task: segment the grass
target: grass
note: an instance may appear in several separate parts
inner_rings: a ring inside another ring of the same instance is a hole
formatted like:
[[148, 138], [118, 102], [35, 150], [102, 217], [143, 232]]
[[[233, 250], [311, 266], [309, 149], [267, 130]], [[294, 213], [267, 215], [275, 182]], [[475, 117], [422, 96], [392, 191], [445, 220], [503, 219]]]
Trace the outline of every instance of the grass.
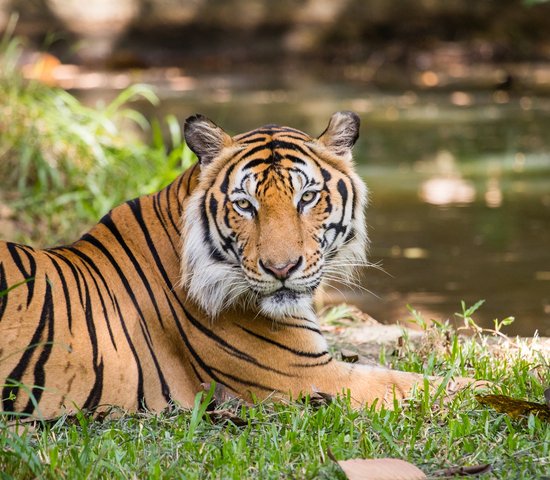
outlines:
[[[308, 401], [283, 404], [225, 405], [243, 421], [239, 428], [230, 421], [217, 421], [204, 411], [209, 407], [203, 394], [197, 397], [195, 408], [190, 411], [176, 407], [158, 414], [125, 415], [100, 421], [83, 414], [43, 424], [9, 427], [7, 417], [0, 415], [0, 479], [167, 478], [239, 479], [246, 478], [345, 478], [335, 463], [328, 458], [329, 449], [337, 459], [391, 456], [409, 460], [430, 475], [447, 466], [492, 463], [493, 470], [486, 478], [540, 478], [550, 470], [550, 426], [531, 414], [516, 420], [480, 405], [471, 393], [461, 394], [444, 404], [441, 391], [437, 399], [421, 394], [393, 411], [368, 409], [352, 410], [345, 398], [319, 407]], [[16, 68], [20, 41], [6, 36], [0, 48], [0, 186], [14, 213], [31, 226], [28, 238], [46, 244], [75, 238], [75, 232], [94, 222], [112, 206], [134, 196], [157, 190], [188, 165], [192, 157], [182, 142], [179, 127], [173, 118], [166, 121], [172, 137], [168, 149], [163, 142], [159, 122], [149, 124], [125, 103], [136, 96], [156, 101], [150, 89], [135, 85], [110, 104], [94, 110], [81, 104], [65, 92], [21, 79]], [[493, 380], [506, 395], [541, 402], [544, 386], [550, 385], [550, 367], [543, 350], [521, 340], [513, 341], [499, 336], [500, 321], [489, 336], [477, 329], [473, 338], [461, 337], [446, 321], [429, 325], [417, 311], [410, 312], [426, 333], [422, 344], [416, 345], [406, 337], [400, 348], [380, 351], [380, 363], [396, 368], [430, 374], [456, 374]], [[462, 309], [461, 317], [471, 330], [476, 306]], [[334, 322], [347, 313], [345, 308], [327, 313], [327, 321]], [[136, 128], [153, 139], [148, 144], [136, 132]]]
[[[82, 414], [75, 417], [64, 417], [33, 429], [0, 427], [0, 469], [2, 478], [112, 478], [116, 479], [137, 478], [235, 479], [250, 478], [346, 478], [335, 463], [328, 458], [329, 449], [337, 459], [395, 457], [413, 462], [429, 475], [449, 466], [492, 464], [492, 472], [483, 478], [541, 478], [550, 468], [550, 425], [533, 415], [514, 419], [479, 405], [471, 392], [462, 392], [446, 404], [441, 394], [435, 398], [421, 394], [394, 410], [351, 409], [345, 398], [326, 405], [316, 406], [308, 400], [283, 404], [264, 403], [252, 406], [233, 404], [217, 407], [229, 409], [242, 419], [243, 426], [237, 426], [228, 420], [216, 421], [212, 415], [204, 414], [209, 401], [205, 393], [200, 394], [192, 411], [175, 407], [160, 414], [135, 414], [99, 421]], [[493, 380], [503, 392], [513, 397], [541, 401], [544, 387], [550, 383], [548, 359], [533, 346], [495, 336], [465, 338], [446, 323], [426, 328], [425, 342], [418, 347], [406, 340], [399, 350], [386, 356], [387, 365], [413, 371], [426, 371], [443, 374], [450, 370], [459, 375], [473, 375]]]

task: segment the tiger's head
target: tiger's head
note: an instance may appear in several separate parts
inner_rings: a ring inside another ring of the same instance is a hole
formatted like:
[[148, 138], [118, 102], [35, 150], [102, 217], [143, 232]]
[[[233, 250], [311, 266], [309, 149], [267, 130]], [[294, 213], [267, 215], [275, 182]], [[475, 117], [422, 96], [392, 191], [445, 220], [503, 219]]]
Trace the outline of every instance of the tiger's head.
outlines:
[[367, 202], [366, 187], [354, 170], [351, 151], [359, 135], [359, 118], [354, 112], [338, 112], [333, 115], [324, 133], [315, 138], [293, 128], [270, 125], [232, 137], [201, 114], [186, 119], [184, 132], [187, 144], [198, 157], [200, 165], [199, 183], [190, 196], [184, 215], [183, 233], [182, 280], [193, 300], [213, 317], [229, 306], [241, 302], [274, 319], [292, 316], [309, 316], [312, 311], [312, 295], [324, 278], [346, 277], [356, 265], [365, 261], [367, 242], [364, 208]]

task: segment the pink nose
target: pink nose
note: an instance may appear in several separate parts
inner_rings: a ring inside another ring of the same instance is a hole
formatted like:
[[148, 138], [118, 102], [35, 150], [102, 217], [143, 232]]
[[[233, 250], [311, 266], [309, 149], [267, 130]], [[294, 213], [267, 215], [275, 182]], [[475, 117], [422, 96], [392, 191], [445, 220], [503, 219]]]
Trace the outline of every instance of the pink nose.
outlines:
[[292, 260], [285, 264], [276, 264], [269, 261], [264, 263], [261, 259], [259, 262], [260, 266], [268, 273], [276, 278], [280, 280], [284, 280], [288, 278], [292, 272], [296, 270], [300, 266], [302, 262], [302, 257], [300, 257], [296, 260]]

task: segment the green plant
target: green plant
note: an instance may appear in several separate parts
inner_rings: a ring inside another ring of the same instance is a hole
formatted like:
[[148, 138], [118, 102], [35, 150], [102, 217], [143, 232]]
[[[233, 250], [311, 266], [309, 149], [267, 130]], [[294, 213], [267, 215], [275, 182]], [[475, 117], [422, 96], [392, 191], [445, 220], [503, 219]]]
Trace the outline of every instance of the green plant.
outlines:
[[[18, 38], [10, 38], [9, 28], [0, 45], [0, 161], [4, 174], [0, 175], [0, 185], [10, 200], [10, 204], [16, 215], [33, 228], [31, 237], [44, 240], [42, 232], [54, 232], [58, 242], [74, 239], [78, 232], [97, 220], [114, 206], [137, 196], [159, 190], [171, 181], [194, 161], [193, 155], [183, 142], [179, 124], [173, 115], [165, 119], [169, 135], [169, 148], [164, 142], [160, 122], [154, 120], [152, 127], [140, 112], [127, 106], [131, 101], [140, 100], [156, 104], [157, 98], [152, 89], [144, 85], [133, 85], [122, 92], [109, 104], [95, 108], [85, 106], [65, 91], [22, 78], [16, 68], [21, 42]], [[144, 137], [152, 135], [152, 144], [144, 143]]]

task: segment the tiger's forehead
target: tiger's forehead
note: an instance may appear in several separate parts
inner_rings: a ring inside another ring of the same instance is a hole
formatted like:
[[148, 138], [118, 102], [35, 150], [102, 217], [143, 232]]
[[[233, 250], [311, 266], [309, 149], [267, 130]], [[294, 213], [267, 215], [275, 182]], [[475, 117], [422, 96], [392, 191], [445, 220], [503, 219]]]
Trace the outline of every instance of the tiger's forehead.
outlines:
[[307, 177], [320, 175], [314, 161], [310, 162], [315, 156], [309, 146], [313, 139], [308, 135], [293, 128], [275, 125], [269, 125], [241, 134], [233, 138], [236, 153], [226, 166], [226, 176], [221, 189], [227, 191], [230, 183], [230, 192], [246, 192], [259, 194], [267, 192], [273, 187], [280, 191], [285, 190], [290, 193], [308, 183]]
[[246, 170], [252, 169], [257, 173], [266, 169], [270, 171], [295, 167], [299, 165], [306, 166], [307, 159], [315, 157], [310, 147], [313, 139], [308, 135], [298, 130], [289, 127], [274, 125], [269, 125], [238, 135], [233, 139], [236, 152], [234, 159], [239, 164], [238, 168]]
[[288, 140], [292, 142], [308, 142], [312, 140], [310, 136], [299, 130], [289, 127], [276, 125], [272, 124], [263, 126], [248, 132], [243, 133], [235, 136], [233, 139], [237, 144], [245, 145], [257, 143], [267, 143], [273, 141], [283, 141]]

